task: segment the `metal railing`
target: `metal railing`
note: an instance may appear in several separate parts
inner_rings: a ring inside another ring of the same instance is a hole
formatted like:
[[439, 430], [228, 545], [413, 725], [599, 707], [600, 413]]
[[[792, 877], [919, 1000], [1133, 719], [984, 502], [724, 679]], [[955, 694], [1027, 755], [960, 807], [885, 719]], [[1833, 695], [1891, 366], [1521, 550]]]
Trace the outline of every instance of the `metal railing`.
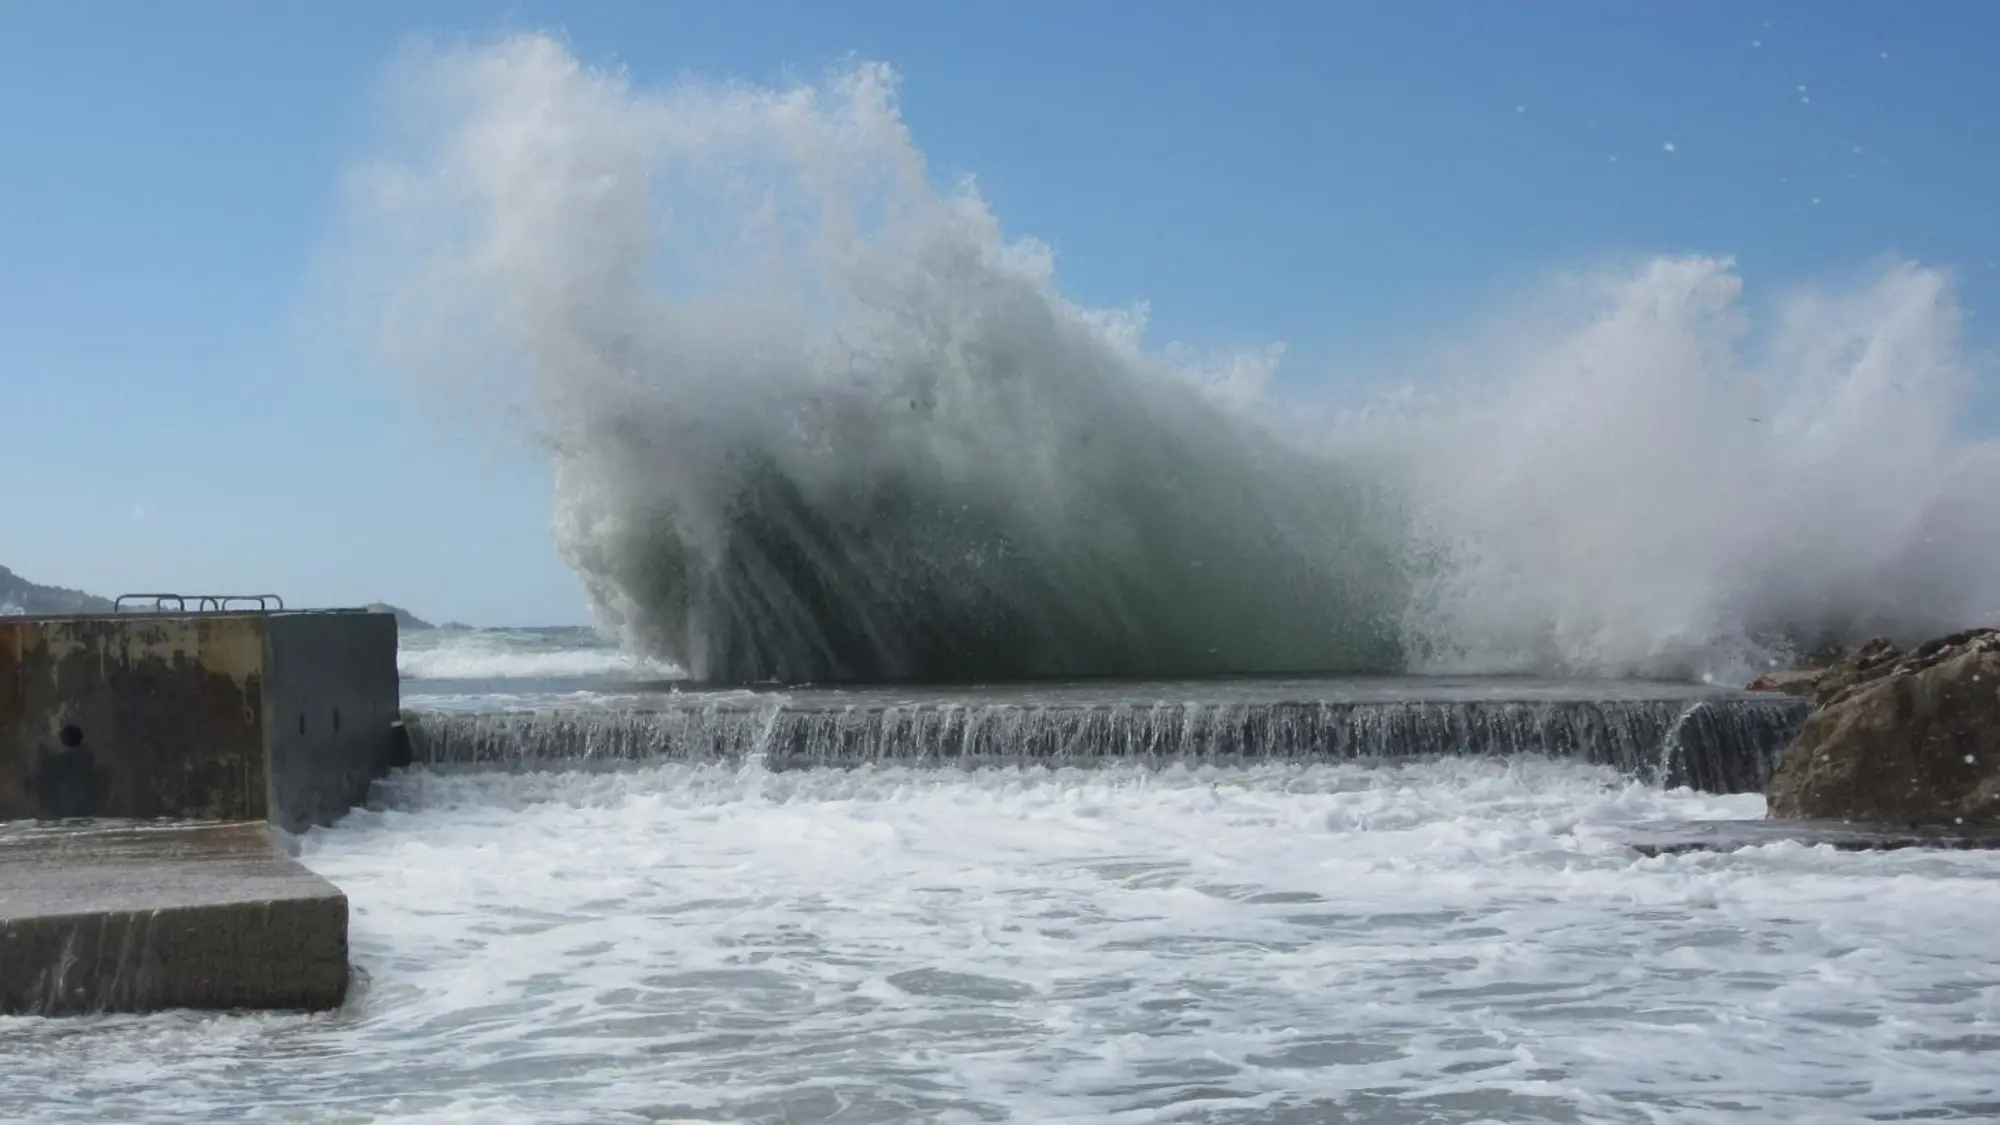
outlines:
[[[262, 612], [283, 611], [285, 607], [282, 597], [274, 594], [230, 595], [186, 595], [170, 593], [138, 593], [119, 595], [114, 602], [114, 612], [195, 613]], [[191, 612], [188, 608], [190, 601], [196, 606]]]

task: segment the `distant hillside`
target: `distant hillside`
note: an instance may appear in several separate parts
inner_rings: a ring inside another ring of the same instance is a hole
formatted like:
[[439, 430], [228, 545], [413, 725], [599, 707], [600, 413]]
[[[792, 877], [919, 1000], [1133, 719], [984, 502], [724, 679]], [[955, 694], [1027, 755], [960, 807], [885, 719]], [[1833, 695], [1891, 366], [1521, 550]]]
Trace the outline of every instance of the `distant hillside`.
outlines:
[[114, 608], [111, 600], [67, 588], [38, 585], [20, 577], [6, 567], [0, 565], [0, 614], [54, 614], [109, 613]]
[[[36, 584], [18, 576], [6, 566], [0, 566], [0, 615], [44, 615], [110, 613], [114, 611], [114, 601], [77, 590]], [[408, 611], [385, 603], [373, 603], [366, 609], [394, 614], [403, 629], [430, 629], [434, 627]], [[151, 602], [141, 603], [141, 608], [151, 608]], [[190, 597], [189, 608], [196, 608]]]
[[393, 614], [396, 618], [400, 629], [416, 630], [420, 629], [425, 630], [436, 628], [433, 624], [425, 621], [409, 611], [386, 603], [372, 603], [364, 608], [373, 612]]

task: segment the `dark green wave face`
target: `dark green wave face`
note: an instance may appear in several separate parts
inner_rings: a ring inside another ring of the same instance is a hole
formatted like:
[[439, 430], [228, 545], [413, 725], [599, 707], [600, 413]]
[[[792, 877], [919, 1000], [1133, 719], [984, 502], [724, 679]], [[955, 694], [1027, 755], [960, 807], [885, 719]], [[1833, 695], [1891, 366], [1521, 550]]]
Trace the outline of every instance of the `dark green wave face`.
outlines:
[[703, 488], [648, 491], [645, 481], [690, 479], [668, 459], [649, 469], [645, 450], [658, 448], [663, 426], [607, 428], [580, 458], [592, 473], [614, 472], [621, 482], [591, 525], [618, 527], [576, 560], [637, 646], [708, 682], [971, 681], [1015, 678], [1392, 671], [1402, 664], [1397, 632], [1405, 593], [1387, 540], [1363, 503], [1324, 462], [1293, 451], [1205, 401], [1192, 385], [1117, 369], [1114, 357], [1049, 314], [1011, 321], [1012, 332], [1032, 323], [1051, 346], [1042, 353], [1073, 364], [1000, 382], [965, 380], [945, 395], [897, 396], [847, 404], [806, 427], [796, 409], [778, 408], [787, 425], [759, 425], [700, 479]]
[[1070, 535], [1047, 535], [999, 510], [981, 509], [889, 482], [818, 504], [781, 471], [749, 471], [727, 517], [722, 550], [696, 557], [672, 532], [654, 537], [624, 577], [628, 597], [654, 608], [636, 637], [701, 680], [720, 682], [957, 681], [1059, 676], [1153, 676], [1300, 671], [1351, 672], [1392, 670], [1400, 662], [1391, 624], [1380, 619], [1381, 577], [1341, 573], [1289, 549], [1277, 529], [1221, 518], [1159, 510], [1160, 524], [1129, 520], [1113, 534], [1126, 543], [1089, 542], [1104, 530], [1080, 526]]

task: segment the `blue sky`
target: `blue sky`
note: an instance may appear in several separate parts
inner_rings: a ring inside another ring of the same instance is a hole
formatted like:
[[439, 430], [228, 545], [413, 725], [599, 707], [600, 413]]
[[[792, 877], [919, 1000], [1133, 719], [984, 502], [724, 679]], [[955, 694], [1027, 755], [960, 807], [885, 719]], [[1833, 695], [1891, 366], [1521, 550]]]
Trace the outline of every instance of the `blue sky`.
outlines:
[[390, 599], [429, 615], [483, 623], [584, 621], [582, 590], [552, 554], [547, 476], [531, 459], [449, 437], [316, 310], [345, 170], [368, 153], [382, 71], [408, 38], [554, 30], [587, 62], [623, 64], [641, 84], [692, 72], [765, 81], [814, 76], [851, 54], [898, 68], [906, 120], [936, 169], [974, 174], [1008, 230], [1053, 244], [1064, 291], [1089, 305], [1151, 302], [1155, 337], [1223, 347], [1286, 341], [1288, 379], [1366, 367], [1452, 329], [1548, 271], [1623, 255], [1694, 252], [1735, 255], [1753, 290], [1854, 275], [1892, 254], [1955, 270], [1975, 345], [1991, 348], [2000, 295], [2000, 151], [1991, 143], [2000, 91], [1991, 62], [2000, 8], [1986, 3], [1120, 3], [466, 3], [0, 0], [0, 561], [34, 579], [94, 589], [275, 590], [302, 605]]

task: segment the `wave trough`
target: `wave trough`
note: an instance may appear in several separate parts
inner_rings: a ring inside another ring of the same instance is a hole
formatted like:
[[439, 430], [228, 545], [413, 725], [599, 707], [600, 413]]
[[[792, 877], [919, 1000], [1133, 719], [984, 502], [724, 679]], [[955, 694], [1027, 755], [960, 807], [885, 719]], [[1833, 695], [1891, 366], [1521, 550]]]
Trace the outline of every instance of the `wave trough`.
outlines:
[[402, 367], [507, 414], [521, 410], [556, 465], [556, 538], [610, 630], [634, 651], [722, 682], [1434, 670], [1731, 677], [1807, 645], [1942, 629], [1998, 612], [2000, 453], [1956, 433], [1957, 414], [1979, 375], [1957, 347], [1958, 312], [1942, 273], [1896, 264], [1853, 293], [1800, 296], [1756, 333], [1727, 259], [1664, 258], [1558, 286], [1548, 307], [1454, 364], [1455, 377], [1304, 436], [1257, 390], [1268, 354], [1192, 370], [1143, 347], [1144, 311], [1086, 310], [1061, 297], [1045, 247], [1008, 238], [970, 183], [936, 188], [898, 113], [893, 72], [872, 64], [787, 90], [691, 81], [656, 91], [584, 65], [548, 36], [518, 36], [488, 46], [417, 56], [401, 75], [409, 137], [360, 177], [361, 234], [384, 278], [389, 352]]

